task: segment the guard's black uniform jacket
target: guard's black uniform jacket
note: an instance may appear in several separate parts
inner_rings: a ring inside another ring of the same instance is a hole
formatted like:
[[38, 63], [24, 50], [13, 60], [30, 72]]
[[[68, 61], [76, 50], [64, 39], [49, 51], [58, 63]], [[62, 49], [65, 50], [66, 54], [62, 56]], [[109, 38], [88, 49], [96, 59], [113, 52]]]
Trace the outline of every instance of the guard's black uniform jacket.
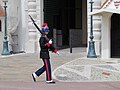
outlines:
[[48, 42], [50, 41], [47, 41], [46, 37], [43, 35], [42, 35], [39, 40], [41, 50], [40, 53], [40, 58], [45, 59], [50, 59], [49, 52], [50, 49], [52, 52], [56, 52], [56, 49]]

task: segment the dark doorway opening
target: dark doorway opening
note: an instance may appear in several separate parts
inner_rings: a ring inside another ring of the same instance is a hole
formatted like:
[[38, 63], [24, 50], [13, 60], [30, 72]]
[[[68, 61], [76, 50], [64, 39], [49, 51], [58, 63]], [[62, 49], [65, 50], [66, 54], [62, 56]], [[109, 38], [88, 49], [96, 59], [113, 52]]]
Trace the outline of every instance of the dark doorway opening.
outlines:
[[[86, 16], [84, 16], [82, 17], [83, 14], [82, 13], [83, 8], [82, 10], [83, 5], [82, 2], [86, 0], [62, 0], [64, 1], [58, 0], [44, 0], [44, 21], [48, 23], [50, 30], [50, 32], [49, 37], [52, 38], [53, 36], [53, 31], [54, 33], [53, 29], [55, 28], [59, 33], [60, 35], [61, 33], [62, 39], [63, 40], [59, 39], [58, 40], [62, 41], [62, 46], [69, 46], [69, 40], [70, 36], [69, 35], [70, 29], [74, 29], [81, 30], [82, 33], [82, 20], [83, 20], [82, 18]], [[84, 13], [87, 13], [87, 10], [85, 10]], [[79, 37], [77, 38], [82, 40], [82, 38]], [[87, 20], [86, 22], [86, 28], [87, 26]], [[87, 31], [86, 33], [86, 38], [87, 36]], [[86, 42], [87, 44], [87, 39]], [[87, 4], [86, 2], [85, 4]], [[87, 0], [86, 1], [87, 3]], [[86, 17], [87, 19], [87, 16]]]
[[118, 14], [113, 14], [111, 18], [111, 57], [114, 58], [118, 58], [119, 57], [120, 59], [120, 15]]

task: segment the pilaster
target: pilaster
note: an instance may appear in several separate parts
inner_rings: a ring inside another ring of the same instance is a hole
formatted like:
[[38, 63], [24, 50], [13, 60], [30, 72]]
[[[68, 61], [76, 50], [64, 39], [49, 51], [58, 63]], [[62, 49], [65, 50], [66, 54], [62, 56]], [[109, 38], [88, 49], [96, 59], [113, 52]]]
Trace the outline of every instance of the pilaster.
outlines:
[[26, 22], [28, 22], [27, 29], [28, 29], [27, 32], [28, 33], [27, 36], [26, 51], [28, 53], [34, 53], [35, 52], [36, 44], [37, 40], [36, 42], [37, 36], [37, 31], [35, 27], [29, 17], [30, 14], [34, 19], [36, 22], [37, 18], [37, 5], [36, 0], [28, 0], [27, 3], [27, 8], [28, 12], [27, 10], [27, 16], [26, 16], [28, 21]]

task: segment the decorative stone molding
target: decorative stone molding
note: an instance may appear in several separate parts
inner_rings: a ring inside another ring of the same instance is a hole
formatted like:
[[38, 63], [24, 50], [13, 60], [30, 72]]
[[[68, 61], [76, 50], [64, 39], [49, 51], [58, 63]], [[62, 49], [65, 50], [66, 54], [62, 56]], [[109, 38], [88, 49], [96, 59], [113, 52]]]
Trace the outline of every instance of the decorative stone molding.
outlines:
[[26, 4], [27, 2], [27, 8], [26, 12], [28, 13], [26, 14], [27, 20], [27, 24], [28, 22], [27, 26], [27, 30], [28, 28], [27, 33], [27, 37], [26, 48], [26, 52], [29, 53], [34, 53], [35, 51], [36, 35], [37, 37], [36, 30], [36, 29], [33, 24], [28, 15], [31, 15], [34, 19], [35, 21], [37, 17], [36, 8], [36, 0], [27, 0]]
[[29, 0], [28, 5], [28, 9], [34, 9], [32, 10], [36, 9], [36, 2], [34, 1], [30, 2]]
[[101, 10], [101, 8], [105, 8], [110, 4], [112, 0], [104, 0], [106, 1], [102, 1], [101, 0], [102, 4], [100, 8]]
[[[36, 0], [28, 0], [28, 14], [31, 15], [35, 20], [37, 16], [36, 9]], [[35, 29], [34, 25], [33, 25], [31, 20], [29, 19], [28, 25], [29, 33], [29, 38], [30, 36], [29, 40], [33, 40], [31, 41], [35, 40], [36, 35], [35, 32], [36, 34]]]
[[40, 34], [39, 33], [35, 27], [33, 23], [29, 17], [28, 15], [31, 15], [34, 19], [37, 25], [40, 27], [41, 22], [40, 24], [41, 19], [40, 16], [41, 16], [40, 9], [43, 3], [39, 3], [43, 0], [29, 0], [25, 1], [27, 2], [26, 12], [26, 16], [27, 20], [26, 23], [28, 23], [27, 26], [27, 36], [26, 34], [27, 38], [26, 36], [27, 40], [26, 47], [26, 52], [30, 53], [34, 53], [39, 51], [39, 44], [38, 46], [39, 43], [38, 42]]
[[101, 3], [101, 1], [99, 0], [93, 0], [94, 4], [93, 5], [93, 11], [95, 11], [99, 9], [100, 9]]

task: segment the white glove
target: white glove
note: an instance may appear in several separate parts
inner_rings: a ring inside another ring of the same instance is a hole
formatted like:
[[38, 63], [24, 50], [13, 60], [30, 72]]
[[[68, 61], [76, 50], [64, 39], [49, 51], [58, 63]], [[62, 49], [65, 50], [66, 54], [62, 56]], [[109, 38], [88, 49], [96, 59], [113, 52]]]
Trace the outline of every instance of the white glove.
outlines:
[[50, 38], [49, 43], [52, 44], [52, 40]]
[[59, 55], [60, 54], [58, 51], [55, 53]]

